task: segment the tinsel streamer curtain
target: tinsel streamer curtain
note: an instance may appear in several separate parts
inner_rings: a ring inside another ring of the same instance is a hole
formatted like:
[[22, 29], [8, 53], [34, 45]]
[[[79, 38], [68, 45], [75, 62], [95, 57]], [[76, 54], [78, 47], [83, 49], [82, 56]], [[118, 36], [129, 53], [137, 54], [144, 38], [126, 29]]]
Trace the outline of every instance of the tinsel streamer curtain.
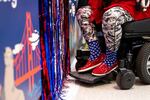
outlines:
[[64, 84], [64, 80], [66, 79], [68, 74], [70, 71], [70, 61], [69, 42], [69, 37], [68, 12], [69, 11], [68, 6], [68, 0], [39, 0], [39, 9], [40, 29], [40, 41], [41, 53], [42, 77], [42, 97], [41, 95], [42, 100], [54, 100], [61, 99], [61, 95], [62, 93], [61, 91]]

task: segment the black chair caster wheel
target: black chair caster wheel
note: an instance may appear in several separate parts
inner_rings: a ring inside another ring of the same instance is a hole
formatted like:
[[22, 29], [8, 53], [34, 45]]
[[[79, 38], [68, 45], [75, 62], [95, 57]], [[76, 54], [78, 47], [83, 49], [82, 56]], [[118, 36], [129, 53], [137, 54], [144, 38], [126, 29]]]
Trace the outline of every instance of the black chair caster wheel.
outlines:
[[116, 82], [120, 89], [125, 90], [132, 88], [133, 84], [134, 86], [135, 81], [135, 77], [134, 73], [130, 70], [124, 69], [126, 68], [121, 68], [118, 73], [116, 80]]

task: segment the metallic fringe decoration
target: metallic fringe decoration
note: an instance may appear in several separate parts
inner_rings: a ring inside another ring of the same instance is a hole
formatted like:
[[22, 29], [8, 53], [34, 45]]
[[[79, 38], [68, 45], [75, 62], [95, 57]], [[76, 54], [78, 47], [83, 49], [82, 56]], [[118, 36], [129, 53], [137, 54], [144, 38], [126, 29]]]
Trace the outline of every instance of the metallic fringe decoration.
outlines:
[[69, 27], [68, 22], [69, 24], [68, 10], [69, 12], [68, 5], [68, 0], [39, 0], [39, 9], [40, 29], [40, 41], [41, 53], [42, 77], [42, 94], [41, 99], [44, 100], [55, 100], [62, 99], [61, 96], [62, 92], [62, 88], [64, 85], [64, 81], [67, 77], [67, 76], [70, 71], [70, 61], [69, 42]]

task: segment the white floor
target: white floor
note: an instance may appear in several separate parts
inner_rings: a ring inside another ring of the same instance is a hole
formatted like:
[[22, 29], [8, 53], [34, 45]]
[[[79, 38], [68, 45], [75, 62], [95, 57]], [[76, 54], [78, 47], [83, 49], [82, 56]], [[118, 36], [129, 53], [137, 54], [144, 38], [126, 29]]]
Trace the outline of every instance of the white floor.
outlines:
[[150, 100], [150, 85], [143, 85], [138, 79], [136, 82], [134, 86], [129, 90], [120, 90], [117, 85], [115, 81], [109, 84], [101, 84], [101, 83], [94, 85], [96, 86], [88, 85], [84, 84], [77, 81], [74, 80], [76, 79], [70, 79], [70, 80], [67, 84], [67, 86], [69, 86], [66, 90], [65, 88], [66, 94], [64, 99], [67, 100]]
[[[95, 85], [90, 85], [84, 84], [80, 82], [73, 78], [69, 77], [69, 80], [66, 85], [68, 86], [68, 88], [63, 90], [67, 92], [66, 93], [64, 99], [67, 100], [150, 100], [150, 85], [145, 85], [141, 83], [139, 79], [136, 79], [135, 85], [129, 90], [120, 90], [117, 85], [115, 81], [112, 82], [108, 84], [103, 84], [99, 83]], [[75, 60], [72, 64], [73, 67], [76, 62]], [[74, 70], [73, 68], [72, 70]]]

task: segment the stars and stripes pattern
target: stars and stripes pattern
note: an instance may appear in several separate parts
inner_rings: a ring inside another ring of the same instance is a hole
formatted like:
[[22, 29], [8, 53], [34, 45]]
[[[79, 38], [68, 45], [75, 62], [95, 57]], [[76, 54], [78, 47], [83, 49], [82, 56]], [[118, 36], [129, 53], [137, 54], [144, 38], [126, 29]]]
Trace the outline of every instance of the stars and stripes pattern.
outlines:
[[96, 33], [95, 26], [92, 22], [91, 23], [89, 19], [92, 12], [92, 10], [90, 6], [86, 6], [79, 8], [76, 14], [77, 19], [82, 31], [82, 33], [85, 39], [88, 43], [89, 49], [90, 51], [90, 55], [89, 60], [91, 60], [91, 61], [96, 59], [100, 54], [101, 51], [100, 48], [97, 37], [96, 38]]
[[104, 63], [111, 67], [116, 61], [117, 59], [117, 52], [115, 51], [113, 52], [107, 49], [106, 50], [106, 60], [105, 58]]
[[91, 60], [91, 61], [96, 59], [100, 54], [101, 52], [99, 44], [97, 40], [96, 41], [92, 41], [88, 43], [90, 52], [90, 55], [89, 60]]

